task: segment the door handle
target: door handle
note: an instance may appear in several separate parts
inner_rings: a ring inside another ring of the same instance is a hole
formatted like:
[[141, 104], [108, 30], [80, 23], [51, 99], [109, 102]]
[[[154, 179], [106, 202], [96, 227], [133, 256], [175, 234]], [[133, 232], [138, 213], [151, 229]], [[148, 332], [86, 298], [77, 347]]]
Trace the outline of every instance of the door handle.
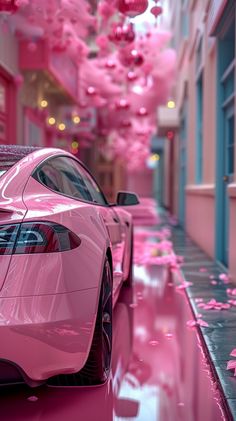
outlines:
[[224, 175], [223, 178], [224, 183], [225, 182], [229, 182], [229, 176], [228, 175]]

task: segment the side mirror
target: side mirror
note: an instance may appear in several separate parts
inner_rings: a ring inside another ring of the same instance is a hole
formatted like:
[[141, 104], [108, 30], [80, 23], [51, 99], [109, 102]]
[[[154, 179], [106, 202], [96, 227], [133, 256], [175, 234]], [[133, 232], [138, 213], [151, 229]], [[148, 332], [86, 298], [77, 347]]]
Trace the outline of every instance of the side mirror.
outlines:
[[117, 195], [116, 204], [119, 206], [129, 206], [136, 205], [140, 203], [139, 200], [138, 196], [134, 193], [126, 192], [118, 192]]

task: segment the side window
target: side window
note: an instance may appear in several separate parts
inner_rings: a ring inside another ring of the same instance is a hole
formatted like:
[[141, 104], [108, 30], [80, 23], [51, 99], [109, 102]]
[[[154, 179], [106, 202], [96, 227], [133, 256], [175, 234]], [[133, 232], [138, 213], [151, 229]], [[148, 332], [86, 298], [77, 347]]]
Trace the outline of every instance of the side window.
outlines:
[[81, 173], [88, 189], [92, 197], [93, 202], [103, 206], [107, 205], [107, 202], [103, 193], [95, 181], [88, 172], [87, 172], [85, 168], [84, 168], [78, 164], [79, 170]]
[[40, 167], [36, 174], [37, 174], [37, 179], [43, 184], [53, 190], [71, 197], [91, 202], [94, 201], [85, 183], [81, 174], [78, 170], [76, 162], [69, 158], [65, 157], [56, 157], [58, 158], [53, 158]]

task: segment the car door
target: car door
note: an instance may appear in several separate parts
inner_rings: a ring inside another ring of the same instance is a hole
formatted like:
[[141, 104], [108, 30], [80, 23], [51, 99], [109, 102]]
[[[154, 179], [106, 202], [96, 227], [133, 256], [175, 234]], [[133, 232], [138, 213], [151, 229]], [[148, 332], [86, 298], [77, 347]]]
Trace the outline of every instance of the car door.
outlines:
[[125, 229], [124, 225], [115, 209], [109, 205], [103, 193], [98, 185], [94, 179], [86, 169], [78, 162], [78, 170], [81, 174], [99, 214], [102, 219], [106, 225], [109, 236], [111, 243], [112, 249], [113, 265], [114, 285], [116, 289], [123, 278], [123, 263], [125, 240]]

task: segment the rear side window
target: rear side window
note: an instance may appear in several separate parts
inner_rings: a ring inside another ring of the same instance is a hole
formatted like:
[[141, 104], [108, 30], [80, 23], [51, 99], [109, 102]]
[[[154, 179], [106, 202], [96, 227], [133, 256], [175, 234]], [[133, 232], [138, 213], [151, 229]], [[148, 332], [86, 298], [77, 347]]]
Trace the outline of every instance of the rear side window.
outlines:
[[72, 159], [65, 157], [57, 157], [49, 160], [39, 168], [36, 172], [36, 176], [37, 180], [52, 190], [59, 193], [64, 194], [70, 197], [80, 199], [91, 202], [93, 201], [92, 197], [84, 181], [82, 175], [78, 171], [76, 167], [76, 162]]
[[98, 185], [86, 169], [76, 161], [67, 157], [55, 157], [47, 161], [36, 170], [34, 177], [40, 182], [52, 190], [70, 197], [97, 204], [107, 206], [107, 202]]

